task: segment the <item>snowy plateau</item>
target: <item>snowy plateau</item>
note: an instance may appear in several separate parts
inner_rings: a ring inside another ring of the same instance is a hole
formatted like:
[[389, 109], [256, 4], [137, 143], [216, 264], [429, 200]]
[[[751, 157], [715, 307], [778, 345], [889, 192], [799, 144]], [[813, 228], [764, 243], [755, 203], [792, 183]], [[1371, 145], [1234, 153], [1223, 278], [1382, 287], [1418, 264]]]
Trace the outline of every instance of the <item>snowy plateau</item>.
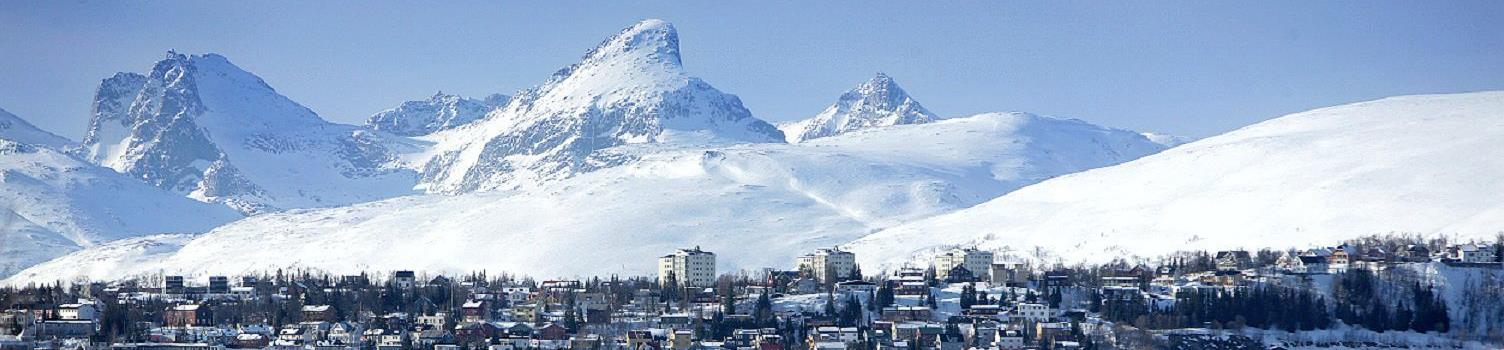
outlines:
[[362, 126], [329, 123], [221, 56], [170, 54], [146, 74], [122, 73], [105, 80], [97, 91], [88, 135], [78, 144], [36, 129], [9, 114], [0, 114], [1, 226], [0, 275], [13, 285], [81, 278], [114, 279], [168, 271], [192, 276], [240, 274], [282, 268], [308, 268], [334, 273], [406, 269], [441, 272], [508, 271], [547, 277], [653, 273], [654, 259], [677, 248], [697, 245], [717, 253], [720, 271], [791, 265], [796, 255], [838, 244], [856, 252], [864, 269], [896, 267], [950, 246], [976, 246], [1026, 259], [1086, 261], [1117, 255], [1153, 255], [1178, 250], [1322, 244], [1368, 234], [1396, 232], [1491, 237], [1504, 222], [1497, 193], [1504, 193], [1504, 161], [1487, 153], [1504, 147], [1504, 92], [1397, 97], [1297, 113], [1197, 141], [1094, 125], [1081, 120], [1015, 112], [938, 117], [882, 73], [856, 86], [810, 119], [774, 125], [758, 118], [735, 97], [689, 74], [672, 24], [650, 19], [625, 28], [537, 86], [511, 95], [472, 99], [440, 94], [379, 113]]

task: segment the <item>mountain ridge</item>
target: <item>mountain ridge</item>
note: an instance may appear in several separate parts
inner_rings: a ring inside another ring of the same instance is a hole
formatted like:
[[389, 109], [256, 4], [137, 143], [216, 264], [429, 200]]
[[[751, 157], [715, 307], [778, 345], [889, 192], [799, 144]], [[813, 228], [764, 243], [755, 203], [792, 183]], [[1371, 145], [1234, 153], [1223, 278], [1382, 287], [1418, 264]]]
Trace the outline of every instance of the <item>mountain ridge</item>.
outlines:
[[6, 112], [0, 112], [0, 165], [0, 244], [0, 276], [7, 276], [26, 267], [75, 251], [117, 239], [164, 232], [201, 232], [241, 217], [237, 213], [221, 206], [203, 203], [150, 186], [138, 180], [88, 162], [66, 150], [74, 146], [60, 137], [45, 132]]
[[[1163, 149], [1135, 132], [1097, 126], [1077, 120], [1053, 118], [1023, 113], [992, 113], [919, 124], [866, 129], [798, 144], [750, 143], [702, 147], [694, 144], [648, 143], [621, 146], [610, 149], [636, 161], [524, 189], [470, 193], [408, 196], [338, 208], [285, 211], [241, 220], [183, 242], [179, 250], [145, 257], [130, 249], [90, 249], [28, 269], [9, 281], [19, 283], [87, 274], [94, 278], [113, 278], [161, 268], [191, 274], [245, 272], [295, 266], [337, 272], [371, 269], [415, 269], [455, 272], [484, 268], [550, 276], [621, 273], [650, 273], [652, 259], [678, 246], [698, 244], [718, 252], [721, 266], [729, 269], [781, 266], [807, 250], [845, 243], [875, 230], [963, 208], [1048, 177], [1125, 161]], [[104, 266], [81, 272], [72, 266]], [[343, 247], [336, 251], [321, 248], [331, 243]], [[233, 261], [221, 261], [221, 256], [237, 256]], [[570, 256], [561, 252], [590, 252]]]
[[683, 71], [677, 32], [670, 23], [649, 19], [628, 27], [589, 50], [579, 62], [559, 70], [541, 85], [517, 94], [506, 106], [465, 127], [432, 136], [437, 142], [433, 157], [423, 165], [423, 177], [419, 186], [430, 193], [459, 193], [514, 188], [624, 164], [631, 160], [602, 154], [597, 151], [628, 144], [676, 142], [701, 143], [782, 142], [782, 134], [775, 127], [752, 116], [736, 96], [724, 93]]
[[817, 138], [831, 136], [867, 128], [932, 122], [941, 119], [917, 102], [890, 77], [883, 73], [878, 73], [873, 78], [842, 94], [837, 101], [813, 117], [780, 125], [788, 142], [795, 143]]
[[169, 51], [165, 58], [155, 63], [149, 74], [120, 73], [103, 81], [96, 93], [90, 127], [78, 152], [84, 158], [159, 187], [203, 201], [219, 203], [249, 214], [291, 208], [347, 204], [409, 193], [417, 174], [387, 165], [394, 156], [385, 146], [384, 135], [362, 131], [359, 127], [327, 122], [312, 111], [277, 93], [269, 84], [217, 54], [187, 55]]

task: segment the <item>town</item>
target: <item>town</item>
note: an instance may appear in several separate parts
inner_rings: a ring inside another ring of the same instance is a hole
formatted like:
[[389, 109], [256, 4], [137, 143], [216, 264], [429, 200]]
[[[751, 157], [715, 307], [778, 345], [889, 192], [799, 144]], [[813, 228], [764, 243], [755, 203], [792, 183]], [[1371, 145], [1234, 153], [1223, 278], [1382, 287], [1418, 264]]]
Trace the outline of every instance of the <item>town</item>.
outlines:
[[1187, 252], [1145, 261], [1089, 265], [1049, 265], [964, 246], [937, 252], [929, 262], [868, 275], [853, 253], [836, 247], [807, 252], [785, 269], [718, 271], [715, 253], [697, 247], [680, 249], [656, 259], [657, 276], [537, 280], [523, 275], [483, 273], [443, 275], [414, 271], [333, 275], [308, 271], [276, 271], [246, 276], [146, 276], [120, 281], [83, 281], [0, 289], [0, 349], [608, 349], [865, 350], [1255, 348], [1373, 346], [1463, 348], [1504, 344], [1504, 241], [1458, 243], [1415, 237], [1375, 236], [1331, 246], [1294, 250]]

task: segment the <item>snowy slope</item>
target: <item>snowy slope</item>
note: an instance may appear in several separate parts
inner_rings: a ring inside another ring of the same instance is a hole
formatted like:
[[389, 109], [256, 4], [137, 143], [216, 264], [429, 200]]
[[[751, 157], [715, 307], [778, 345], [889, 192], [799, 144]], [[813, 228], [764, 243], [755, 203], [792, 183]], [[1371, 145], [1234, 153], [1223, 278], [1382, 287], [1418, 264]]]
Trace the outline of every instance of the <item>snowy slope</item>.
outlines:
[[645, 20], [625, 29], [588, 52], [580, 63], [558, 70], [546, 83], [518, 94], [506, 106], [465, 127], [431, 136], [436, 143], [434, 157], [423, 166], [422, 186], [432, 193], [455, 193], [510, 188], [558, 178], [623, 164], [631, 159], [605, 157], [596, 151], [620, 145], [650, 143], [701, 143], [782, 142], [783, 136], [774, 126], [753, 117], [736, 96], [720, 92], [702, 80], [687, 75], [682, 66], [676, 29], [662, 20]]
[[311, 111], [281, 95], [256, 76], [233, 65], [225, 57], [213, 54], [187, 56], [171, 52], [146, 75], [123, 73], [105, 80], [97, 91], [90, 128], [82, 146], [82, 157], [167, 190], [252, 213], [287, 208], [339, 205], [409, 194], [417, 176], [413, 171], [387, 168], [394, 157], [386, 147], [388, 136], [347, 125], [327, 123]]
[[1504, 91], [1460, 94], [1405, 96], [1320, 109], [1289, 115], [1176, 147], [1139, 160], [1044, 181], [971, 208], [895, 227], [860, 239], [849, 246], [864, 264], [894, 264], [925, 257], [934, 249], [955, 245], [975, 245], [985, 249], [1012, 250], [1031, 258], [1036, 247], [1069, 261], [1109, 259], [1121, 252], [1152, 256], [1177, 250], [1304, 246], [1335, 242], [1361, 235], [1394, 232], [1489, 237], [1504, 229], [1504, 156]]
[[779, 125], [789, 143], [795, 143], [817, 138], [831, 136], [866, 128], [911, 124], [927, 123], [940, 119], [909, 96], [891, 77], [879, 72], [875, 77], [846, 92], [833, 104], [812, 118]]
[[[74, 272], [65, 276], [88, 276], [107, 275], [112, 272], [152, 263], [155, 259], [159, 259], [179, 250], [183, 244], [197, 236], [190, 234], [157, 234], [121, 239], [69, 254], [66, 258], [48, 261], [12, 276], [10, 280], [25, 280], [14, 285], [21, 286], [29, 283], [42, 284], [61, 280], [45, 280], [25, 271], [64, 269]], [[145, 274], [159, 271], [140, 270], [135, 274]], [[72, 281], [69, 279], [60, 281]]]
[[40, 129], [4, 109], [0, 109], [0, 139], [8, 140], [19, 143], [35, 145], [57, 149], [68, 147], [72, 142], [64, 138]]
[[404, 102], [396, 108], [386, 110], [369, 117], [365, 126], [370, 129], [382, 131], [403, 136], [421, 136], [460, 127], [480, 119], [490, 112], [504, 105], [510, 100], [510, 96], [494, 94], [484, 99], [476, 100], [439, 92], [425, 100]]
[[0, 276], [7, 276], [12, 273], [80, 249], [81, 247], [59, 234], [30, 221], [8, 208], [0, 208]]
[[[25, 267], [82, 248], [106, 241], [139, 235], [166, 232], [200, 232], [242, 217], [233, 211], [220, 206], [198, 202], [148, 185], [108, 169], [91, 164], [47, 145], [64, 143], [60, 138], [36, 129], [18, 118], [9, 120], [9, 129], [0, 132], [0, 277]], [[43, 142], [39, 144], [12, 141], [11, 138]]]
[[[461, 194], [412, 196], [339, 208], [299, 210], [257, 216], [226, 225], [184, 244], [180, 251], [146, 259], [130, 249], [94, 248], [27, 270], [9, 282], [21, 283], [85, 275], [101, 279], [159, 270], [193, 273], [231, 273], [292, 266], [312, 267], [334, 271], [412, 269], [462, 271], [478, 269], [505, 270], [545, 276], [622, 273], [650, 274], [656, 257], [677, 247], [699, 245], [718, 253], [721, 270], [791, 265], [794, 257], [815, 248], [844, 243], [885, 227], [974, 205], [1018, 187], [1052, 176], [1131, 160], [1162, 149], [1135, 132], [1104, 128], [1082, 122], [1017, 113], [993, 113], [923, 124], [868, 129], [794, 145], [775, 143], [727, 145], [707, 149], [689, 145], [654, 143], [615, 147], [600, 152], [639, 160], [526, 189]], [[72, 267], [82, 264], [110, 267], [83, 271]]]
[[1152, 141], [1167, 147], [1173, 147], [1194, 141], [1193, 138], [1161, 133], [1149, 132], [1144, 132], [1142, 135]]

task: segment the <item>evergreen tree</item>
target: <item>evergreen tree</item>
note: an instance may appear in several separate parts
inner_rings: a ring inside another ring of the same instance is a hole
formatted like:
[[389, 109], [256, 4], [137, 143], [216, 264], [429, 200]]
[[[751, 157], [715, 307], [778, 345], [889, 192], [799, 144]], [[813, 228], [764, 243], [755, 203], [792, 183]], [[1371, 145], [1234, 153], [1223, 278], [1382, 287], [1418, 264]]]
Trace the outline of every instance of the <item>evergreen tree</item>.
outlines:
[[878, 308], [885, 308], [893, 305], [895, 298], [893, 289], [885, 283], [876, 290], [875, 304], [877, 304]]
[[769, 295], [765, 292], [759, 296], [755, 306], [753, 315], [755, 320], [761, 325], [767, 326], [774, 323], [773, 311], [771, 301]]
[[862, 308], [858, 299], [853, 295], [849, 295], [846, 299], [844, 307], [842, 308], [838, 322], [841, 326], [846, 327], [855, 326], [860, 319]]
[[834, 302], [834, 298], [833, 294], [828, 291], [825, 300], [826, 302], [823, 315], [827, 317], [836, 317], [836, 310]]
[[960, 294], [959, 298], [959, 302], [960, 306], [963, 310], [968, 308], [976, 303], [976, 291], [969, 282], [968, 284], [964, 285]]
[[723, 295], [722, 302], [722, 313], [728, 315], [732, 315], [736, 314], [735, 296], [733, 294], [732, 287], [726, 287]]

